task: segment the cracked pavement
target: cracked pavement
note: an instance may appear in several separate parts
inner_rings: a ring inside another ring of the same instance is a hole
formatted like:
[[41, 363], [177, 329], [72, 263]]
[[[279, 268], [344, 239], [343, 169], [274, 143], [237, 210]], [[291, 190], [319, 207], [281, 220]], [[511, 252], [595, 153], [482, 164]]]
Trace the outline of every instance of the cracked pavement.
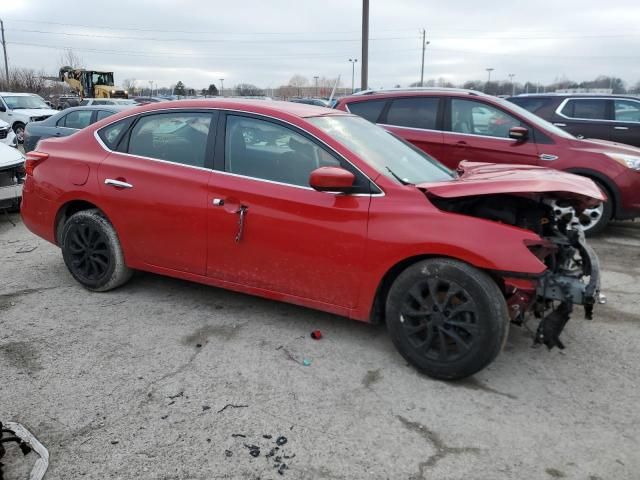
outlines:
[[[525, 328], [512, 327], [505, 350], [494, 364], [471, 379], [455, 383], [436, 382], [408, 367], [393, 347], [382, 326], [370, 326], [320, 312], [150, 274], [138, 273], [128, 285], [110, 293], [89, 293], [76, 284], [65, 269], [59, 250], [27, 232], [17, 215], [0, 217], [0, 419], [25, 424], [49, 450], [52, 463], [45, 479], [276, 479], [512, 479], [633, 479], [640, 470], [640, 374], [640, 294], [640, 224], [616, 223], [592, 244], [602, 259], [603, 289], [610, 304], [597, 307], [593, 321], [584, 321], [579, 309], [563, 334], [565, 351], [531, 348], [532, 333]], [[16, 456], [9, 456], [6, 479], [16, 480], [26, 467]], [[287, 437], [282, 454], [275, 450], [275, 438]], [[308, 338], [314, 328], [323, 331], [322, 341]], [[262, 454], [255, 459], [244, 444], [260, 448]], [[288, 466], [280, 476], [274, 457]]]

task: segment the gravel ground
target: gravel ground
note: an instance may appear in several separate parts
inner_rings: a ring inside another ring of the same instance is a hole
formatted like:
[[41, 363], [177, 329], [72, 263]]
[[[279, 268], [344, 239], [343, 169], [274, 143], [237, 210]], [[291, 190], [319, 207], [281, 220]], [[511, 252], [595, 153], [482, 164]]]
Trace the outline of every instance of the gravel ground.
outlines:
[[[601, 257], [608, 305], [597, 308], [594, 321], [583, 321], [579, 311], [563, 333], [565, 351], [531, 348], [532, 334], [528, 329], [513, 327], [505, 350], [490, 367], [464, 382], [445, 383], [417, 374], [395, 351], [383, 327], [358, 323], [324, 313], [141, 272], [124, 288], [99, 295], [82, 290], [66, 271], [58, 249], [27, 232], [18, 215], [0, 215], [0, 419], [23, 423], [48, 447], [52, 460], [46, 479], [221, 479], [514, 479], [637, 479], [640, 471], [639, 373], [640, 355], [640, 224], [617, 223], [592, 243]], [[11, 449], [6, 479], [17, 479], [27, 466]], [[308, 337], [312, 329], [320, 329], [325, 337], [318, 342]]]

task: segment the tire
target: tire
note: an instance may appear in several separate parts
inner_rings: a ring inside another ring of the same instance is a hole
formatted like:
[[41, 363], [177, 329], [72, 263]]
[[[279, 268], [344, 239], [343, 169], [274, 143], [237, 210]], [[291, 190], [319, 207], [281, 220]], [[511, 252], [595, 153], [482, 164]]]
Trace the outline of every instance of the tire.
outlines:
[[17, 138], [18, 143], [21, 144], [24, 142], [24, 136], [25, 124], [24, 124], [20, 122], [16, 122], [12, 127]]
[[114, 289], [124, 284], [131, 278], [133, 271], [126, 266], [121, 246], [115, 230], [109, 221], [96, 209], [91, 209], [78, 212], [72, 215], [64, 225], [61, 239], [61, 247], [64, 261], [72, 276], [89, 291], [104, 292]]
[[[590, 237], [596, 236], [604, 230], [613, 216], [613, 205], [611, 200], [612, 196], [610, 191], [602, 184], [596, 180], [592, 179], [601, 190], [606, 193], [608, 200], [602, 204], [602, 209], [597, 213], [600, 215], [597, 221], [587, 227], [585, 225], [584, 230], [585, 236]], [[579, 217], [581, 224], [585, 224], [585, 217], [593, 215], [597, 209], [588, 209]]]
[[485, 273], [465, 263], [451, 259], [439, 258], [421, 261], [410, 266], [399, 275], [391, 286], [386, 302], [386, 323], [392, 341], [403, 357], [420, 371], [431, 377], [446, 380], [461, 379], [470, 376], [486, 367], [497, 357], [506, 341], [509, 324], [509, 318], [505, 299], [497, 284]]

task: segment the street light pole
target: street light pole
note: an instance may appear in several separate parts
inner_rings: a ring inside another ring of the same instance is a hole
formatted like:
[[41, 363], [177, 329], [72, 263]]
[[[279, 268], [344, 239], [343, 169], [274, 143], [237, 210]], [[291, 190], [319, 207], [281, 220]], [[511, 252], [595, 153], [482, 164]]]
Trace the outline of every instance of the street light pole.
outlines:
[[362, 42], [361, 65], [361, 90], [363, 91], [368, 89], [368, 53], [369, 31], [369, 0], [363, 0], [362, 23]]
[[224, 78], [220, 78], [221, 85], [220, 94], [221, 97], [224, 97], [224, 86], [223, 81], [224, 83]]
[[420, 83], [420, 87], [424, 86], [423, 82], [424, 78], [424, 73], [425, 53], [426, 47], [430, 42], [426, 40], [426, 31], [424, 28], [422, 31], [422, 55], [421, 68]]
[[488, 83], [490, 83], [491, 79], [491, 72], [495, 70], [494, 68], [488, 68], [484, 69], [488, 72]]
[[515, 76], [515, 74], [511, 73], [507, 75], [509, 76], [512, 87], [512, 96], [515, 96], [515, 84], [513, 80], [513, 79]]
[[149, 95], [150, 97], [153, 96], [153, 80], [149, 80], [148, 82], [150, 85], [150, 95]]
[[318, 82], [319, 76], [314, 76], [315, 84], [315, 94], [317, 98], [318, 96]]
[[356, 64], [358, 60], [357, 58], [351, 59], [350, 57], [349, 61], [352, 65], [352, 94], [354, 93], [355, 83], [354, 84], [355, 74], [355, 62]]

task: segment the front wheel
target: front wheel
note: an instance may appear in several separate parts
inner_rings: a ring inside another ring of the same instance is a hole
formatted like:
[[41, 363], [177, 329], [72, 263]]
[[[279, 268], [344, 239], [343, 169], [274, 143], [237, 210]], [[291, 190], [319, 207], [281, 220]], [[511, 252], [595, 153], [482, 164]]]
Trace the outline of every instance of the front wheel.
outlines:
[[465, 263], [450, 259], [439, 258], [421, 261], [409, 267], [400, 274], [391, 286], [386, 303], [386, 322], [391, 337], [396, 347], [404, 358], [422, 372], [434, 378], [450, 380], [465, 378], [481, 370], [493, 361], [500, 352], [508, 334], [509, 318], [504, 297], [497, 285], [487, 274]]
[[96, 209], [91, 209], [78, 212], [72, 215], [63, 226], [61, 246], [64, 261], [72, 276], [82, 285], [89, 290], [101, 292], [111, 290], [125, 283], [131, 278], [132, 272], [126, 265], [118, 237], [111, 223]]

